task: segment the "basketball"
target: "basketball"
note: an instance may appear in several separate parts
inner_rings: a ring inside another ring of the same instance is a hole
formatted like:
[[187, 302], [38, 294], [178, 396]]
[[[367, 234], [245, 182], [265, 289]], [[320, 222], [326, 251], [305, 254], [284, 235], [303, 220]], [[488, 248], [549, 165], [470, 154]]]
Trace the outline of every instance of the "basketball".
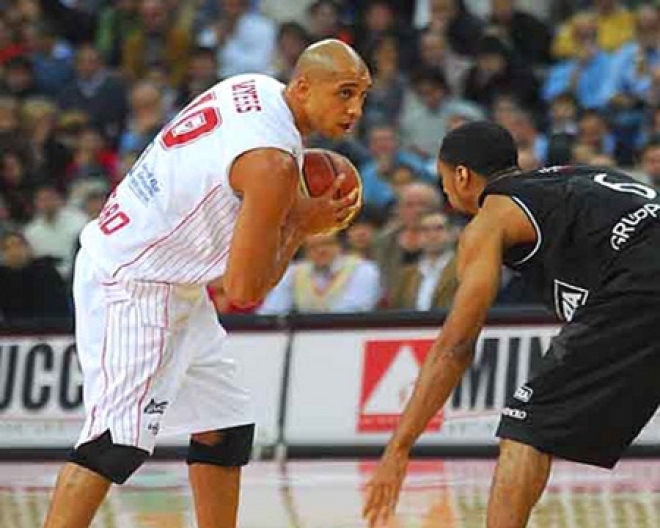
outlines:
[[[338, 197], [342, 197], [351, 193], [355, 189], [359, 189], [358, 204], [362, 204], [362, 186], [359, 174], [354, 165], [345, 157], [333, 151], [322, 149], [305, 149], [301, 184], [304, 192], [307, 196], [316, 197], [325, 193], [332, 185], [335, 180], [340, 174], [344, 174], [345, 178], [339, 190]], [[359, 207], [354, 213], [337, 227], [338, 230], [347, 227], [359, 211]]]

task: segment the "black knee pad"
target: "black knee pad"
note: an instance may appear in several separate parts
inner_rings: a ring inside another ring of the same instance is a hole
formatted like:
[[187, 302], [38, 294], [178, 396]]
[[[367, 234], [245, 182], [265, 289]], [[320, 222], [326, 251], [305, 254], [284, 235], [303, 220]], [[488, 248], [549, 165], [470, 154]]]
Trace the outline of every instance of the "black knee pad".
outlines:
[[72, 451], [69, 457], [69, 461], [86, 468], [100, 475], [117, 484], [123, 484], [144, 462], [150, 455], [148, 451], [132, 446], [113, 444], [111, 432], [107, 431], [92, 441], [84, 443]]
[[186, 462], [190, 464], [198, 463], [203, 464], [208, 464], [226, 467], [238, 467], [246, 465], [249, 461], [251, 454], [254, 439], [255, 425], [250, 424], [219, 430], [217, 431], [222, 434], [222, 438], [219, 443], [211, 446], [192, 440], [189, 445], [188, 454]]

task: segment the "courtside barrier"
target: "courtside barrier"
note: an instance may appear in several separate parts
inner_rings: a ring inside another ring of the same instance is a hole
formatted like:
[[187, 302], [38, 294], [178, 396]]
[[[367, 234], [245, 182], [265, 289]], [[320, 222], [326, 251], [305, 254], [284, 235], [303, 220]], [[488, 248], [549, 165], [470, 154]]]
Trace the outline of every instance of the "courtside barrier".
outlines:
[[[291, 315], [284, 317], [231, 316], [222, 318], [230, 333], [224, 351], [233, 358], [253, 395], [258, 418], [257, 452], [266, 456], [351, 456], [374, 455], [382, 450], [412, 389], [418, 370], [443, 322], [445, 312], [380, 312], [367, 314]], [[0, 330], [0, 457], [59, 457], [74, 442], [82, 424], [82, 394], [81, 379], [70, 322], [34, 321]], [[443, 410], [434, 417], [416, 448], [416, 454], [490, 456], [496, 452], [495, 428], [507, 396], [517, 391], [524, 392], [524, 384], [560, 327], [551, 314], [537, 307], [517, 307], [513, 309], [492, 309], [477, 346], [475, 361]], [[638, 454], [660, 454], [660, 420], [656, 418], [647, 426], [632, 452]], [[156, 455], [180, 456], [187, 444], [187, 438], [167, 437], [165, 420]]]

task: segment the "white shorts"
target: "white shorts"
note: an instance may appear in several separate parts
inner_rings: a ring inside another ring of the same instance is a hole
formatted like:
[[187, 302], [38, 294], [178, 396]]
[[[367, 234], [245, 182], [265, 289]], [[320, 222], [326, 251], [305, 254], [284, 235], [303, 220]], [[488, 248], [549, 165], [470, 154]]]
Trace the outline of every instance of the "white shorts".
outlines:
[[76, 259], [74, 282], [77, 351], [84, 377], [85, 424], [76, 445], [84, 443], [109, 430], [115, 443], [134, 446], [152, 452], [159, 434], [189, 434], [254, 423], [254, 414], [248, 393], [238, 380], [236, 364], [231, 359], [224, 357], [221, 350], [226, 333], [219, 322], [213, 305], [203, 286], [180, 286], [163, 283], [131, 281], [127, 282], [105, 281], [83, 248]]

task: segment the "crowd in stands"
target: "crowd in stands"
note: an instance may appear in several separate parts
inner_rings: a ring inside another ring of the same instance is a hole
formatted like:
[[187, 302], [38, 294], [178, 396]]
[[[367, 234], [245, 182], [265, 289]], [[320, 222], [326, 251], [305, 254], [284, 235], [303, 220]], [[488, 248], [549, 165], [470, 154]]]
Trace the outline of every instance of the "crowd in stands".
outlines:
[[[311, 237], [281, 282], [258, 309], [259, 313], [368, 311], [376, 309], [424, 310], [449, 307], [456, 285], [454, 247], [464, 220], [450, 209], [438, 185], [434, 160], [440, 141], [449, 130], [471, 120], [490, 118], [507, 127], [517, 142], [522, 169], [558, 164], [585, 163], [621, 167], [648, 184], [660, 188], [660, 6], [653, 0], [59, 0], [0, 0], [0, 317], [7, 321], [29, 317], [55, 317], [71, 315], [70, 282], [80, 229], [99, 214], [105, 199], [159, 130], [183, 105], [218, 81], [237, 73], [262, 72], [287, 82], [300, 52], [310, 43], [333, 36], [353, 45], [370, 65], [374, 81], [359, 128], [340, 142], [311, 137], [309, 146], [329, 148], [348, 156], [363, 175], [365, 207], [356, 222], [344, 233]], [[498, 304], [534, 302], [517, 276], [505, 270]], [[221, 286], [210, 285], [219, 312], [225, 311]]]

